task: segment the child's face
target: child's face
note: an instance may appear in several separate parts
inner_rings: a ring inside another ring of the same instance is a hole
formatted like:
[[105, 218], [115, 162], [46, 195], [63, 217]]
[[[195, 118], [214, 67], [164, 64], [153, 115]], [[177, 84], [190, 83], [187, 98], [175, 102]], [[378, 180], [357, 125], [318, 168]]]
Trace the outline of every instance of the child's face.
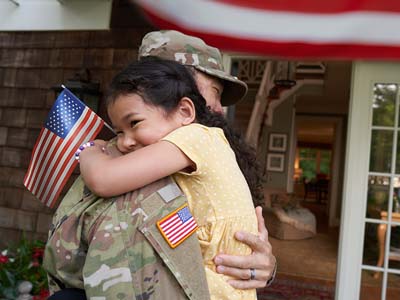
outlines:
[[174, 112], [166, 114], [162, 108], [147, 104], [143, 101], [142, 97], [136, 94], [120, 95], [108, 108], [108, 114], [115, 130], [117, 134], [117, 148], [123, 153], [128, 153], [157, 142], [171, 132], [181, 126]]

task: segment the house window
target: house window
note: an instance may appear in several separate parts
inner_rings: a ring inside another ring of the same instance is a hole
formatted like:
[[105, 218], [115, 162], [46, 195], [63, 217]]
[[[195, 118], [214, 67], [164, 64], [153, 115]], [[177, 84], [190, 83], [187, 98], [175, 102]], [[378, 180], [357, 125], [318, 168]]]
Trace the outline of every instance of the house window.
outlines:
[[377, 286], [383, 282], [383, 286], [380, 290], [381, 299], [395, 299], [391, 295], [393, 287], [397, 284], [400, 271], [400, 167], [399, 161], [400, 145], [400, 114], [399, 110], [400, 102], [400, 91], [399, 84], [391, 83], [375, 83], [373, 87], [372, 108], [372, 119], [367, 199], [367, 203], [365, 215], [366, 219], [364, 237], [362, 275], [363, 284], [372, 282], [371, 277], [375, 280]]
[[302, 174], [300, 179], [304, 178], [308, 180], [314, 179], [321, 175], [329, 179], [332, 151], [330, 150], [315, 148], [299, 148], [298, 154], [299, 156], [299, 166], [302, 171]]

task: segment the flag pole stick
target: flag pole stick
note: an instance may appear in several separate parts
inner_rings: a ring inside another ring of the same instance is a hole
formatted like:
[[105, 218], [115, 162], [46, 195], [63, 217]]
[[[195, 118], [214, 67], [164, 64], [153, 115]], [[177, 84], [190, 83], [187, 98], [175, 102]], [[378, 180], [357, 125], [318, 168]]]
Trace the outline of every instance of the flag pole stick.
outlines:
[[116, 135], [116, 133], [110, 125], [105, 122], [104, 121], [104, 125]]

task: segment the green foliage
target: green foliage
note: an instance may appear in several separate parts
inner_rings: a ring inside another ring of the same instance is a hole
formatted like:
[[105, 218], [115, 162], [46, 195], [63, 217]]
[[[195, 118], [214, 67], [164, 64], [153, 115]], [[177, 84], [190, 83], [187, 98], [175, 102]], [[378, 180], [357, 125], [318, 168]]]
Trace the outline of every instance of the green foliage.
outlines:
[[317, 148], [299, 148], [299, 155], [300, 157], [299, 166], [302, 170], [302, 178], [304, 178], [308, 181], [314, 180], [317, 176], [317, 164], [319, 167], [318, 174], [323, 174], [328, 175], [330, 174], [331, 154], [331, 150], [325, 150]]
[[373, 126], [394, 126], [395, 110], [395, 105], [398, 86], [397, 85], [391, 84], [375, 84], [374, 88], [373, 105]]
[[316, 168], [317, 164], [316, 157], [316, 149], [308, 148], [300, 148], [300, 160], [299, 165], [302, 170], [302, 177], [306, 179], [308, 181], [310, 181], [316, 177]]
[[316, 163], [315, 160], [304, 160], [300, 161], [300, 167], [303, 171], [303, 172], [302, 176], [308, 180], [308, 181], [316, 177], [316, 173], [315, 171], [316, 167]]
[[[382, 126], [394, 129], [395, 123], [396, 100], [398, 89], [398, 85], [394, 84], [384, 84], [378, 83], [374, 85], [374, 91], [372, 107], [373, 107], [373, 115], [372, 126]], [[393, 138], [393, 130], [381, 129], [374, 129], [372, 132], [371, 142], [370, 167], [370, 172], [390, 172], [392, 156]], [[399, 154], [400, 150], [398, 146], [397, 150], [396, 167], [396, 171], [398, 172], [400, 168]]]
[[372, 130], [371, 143], [370, 166], [369, 170], [372, 172], [386, 172], [384, 173], [390, 172], [391, 166], [392, 155], [393, 139], [393, 132], [385, 130]]
[[320, 164], [320, 174], [324, 174], [328, 175], [330, 174], [331, 162], [331, 151], [329, 150], [321, 150], [320, 153], [321, 153]]
[[0, 259], [0, 299], [16, 299], [18, 295], [17, 287], [20, 282], [24, 281], [28, 281], [33, 284], [33, 288], [30, 294], [37, 295], [34, 299], [46, 299], [48, 294], [47, 277], [46, 273], [42, 267], [43, 252], [45, 244], [40, 240], [30, 241], [23, 237], [18, 243], [1, 252]]

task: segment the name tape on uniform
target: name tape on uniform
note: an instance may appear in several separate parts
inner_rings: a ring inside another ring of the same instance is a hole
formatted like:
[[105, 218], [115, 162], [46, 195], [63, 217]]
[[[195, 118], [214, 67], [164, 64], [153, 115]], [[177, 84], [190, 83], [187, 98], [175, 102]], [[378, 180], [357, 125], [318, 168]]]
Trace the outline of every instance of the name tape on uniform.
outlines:
[[180, 189], [176, 183], [174, 182], [173, 182], [160, 189], [157, 191], [158, 193], [165, 202], [167, 203], [176, 198], [182, 195], [182, 193]]

